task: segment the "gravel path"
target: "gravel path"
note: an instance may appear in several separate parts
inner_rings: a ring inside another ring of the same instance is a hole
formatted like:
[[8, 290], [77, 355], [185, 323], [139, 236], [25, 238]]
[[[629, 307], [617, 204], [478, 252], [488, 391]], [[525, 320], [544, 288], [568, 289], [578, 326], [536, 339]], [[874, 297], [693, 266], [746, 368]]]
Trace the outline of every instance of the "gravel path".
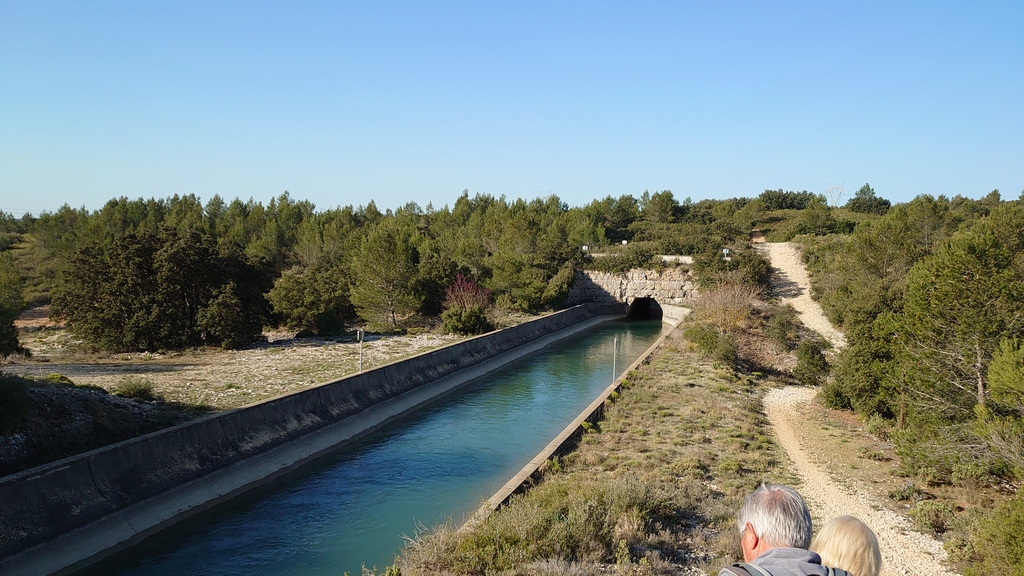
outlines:
[[836, 351], [846, 346], [845, 336], [828, 321], [817, 302], [811, 299], [809, 278], [800, 256], [797, 246], [792, 243], [761, 243], [772, 262], [772, 276], [771, 280], [773, 291], [784, 303], [790, 303], [797, 313], [804, 325], [818, 333], [828, 340]]
[[[880, 506], [866, 493], [856, 493], [829, 476], [809, 455], [818, 453], [815, 446], [806, 446], [793, 424], [798, 420], [816, 412], [813, 402], [817, 390], [791, 386], [770, 391], [764, 399], [766, 413], [776, 432], [779, 441], [792, 461], [796, 472], [803, 482], [800, 490], [815, 516], [825, 520], [844, 514], [854, 515], [872, 527], [879, 539], [883, 557], [883, 576], [911, 574], [945, 576], [955, 574], [941, 564], [947, 556], [940, 543], [933, 538], [913, 531], [906, 518]], [[827, 338], [838, 348], [845, 345], [845, 339], [825, 318], [819, 306], [809, 296], [809, 280], [796, 247], [789, 243], [770, 243], [765, 245], [773, 266], [773, 286], [780, 299], [793, 305], [804, 323]]]

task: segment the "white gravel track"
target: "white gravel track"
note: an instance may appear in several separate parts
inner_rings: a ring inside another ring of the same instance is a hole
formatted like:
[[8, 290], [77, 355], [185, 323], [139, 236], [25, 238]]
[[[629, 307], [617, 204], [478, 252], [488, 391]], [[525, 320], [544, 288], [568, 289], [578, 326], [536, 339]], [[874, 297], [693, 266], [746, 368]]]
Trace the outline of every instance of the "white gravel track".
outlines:
[[[856, 493], [831, 477], [810, 458], [817, 450], [799, 437], [793, 424], [799, 418], [813, 417], [817, 410], [813, 402], [818, 390], [794, 386], [769, 391], [764, 400], [765, 411], [774, 428], [780, 444], [786, 451], [803, 483], [800, 490], [815, 516], [825, 520], [844, 514], [856, 516], [869, 525], [878, 536], [883, 558], [883, 576], [906, 575], [930, 575], [943, 576], [956, 574], [943, 565], [946, 555], [940, 542], [931, 537], [913, 531], [906, 518], [877, 504], [867, 493]], [[765, 243], [765, 249], [771, 259], [774, 288], [779, 299], [794, 306], [804, 324], [829, 340], [837, 350], [846, 345], [845, 337], [825, 318], [819, 305], [810, 298], [809, 279], [796, 246], [790, 243]]]

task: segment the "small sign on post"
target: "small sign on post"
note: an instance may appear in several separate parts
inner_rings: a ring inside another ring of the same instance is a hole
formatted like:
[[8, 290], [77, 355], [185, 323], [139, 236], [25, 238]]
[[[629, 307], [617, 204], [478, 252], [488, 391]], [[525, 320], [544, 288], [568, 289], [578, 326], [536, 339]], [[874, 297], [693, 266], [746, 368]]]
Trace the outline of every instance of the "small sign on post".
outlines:
[[359, 343], [359, 360], [358, 369], [361, 374], [363, 367], [363, 353], [364, 331], [361, 329], [357, 329], [357, 340]]

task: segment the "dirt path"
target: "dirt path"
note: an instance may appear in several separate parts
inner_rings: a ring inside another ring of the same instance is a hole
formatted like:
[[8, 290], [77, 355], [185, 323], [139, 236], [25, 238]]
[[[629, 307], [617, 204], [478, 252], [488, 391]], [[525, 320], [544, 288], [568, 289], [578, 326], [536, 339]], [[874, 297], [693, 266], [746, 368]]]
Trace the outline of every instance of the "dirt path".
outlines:
[[[828, 450], [827, 446], [809, 445], [798, 424], [806, 423], [807, 415], [821, 411], [813, 403], [817, 390], [791, 386], [771, 391], [765, 398], [765, 409], [782, 445], [792, 461], [796, 472], [803, 482], [800, 490], [815, 516], [823, 521], [842, 514], [854, 515], [872, 527], [879, 539], [883, 557], [883, 575], [955, 575], [941, 564], [947, 556], [940, 543], [933, 538], [914, 532], [906, 518], [879, 505], [868, 492], [832, 478], [815, 458]], [[769, 243], [764, 245], [773, 266], [773, 287], [781, 300], [792, 304], [805, 324], [829, 339], [837, 349], [845, 345], [845, 338], [825, 318], [819, 306], [809, 296], [809, 280], [796, 247], [789, 243]]]
[[798, 248], [794, 244], [788, 243], [768, 243], [760, 244], [767, 253], [772, 263], [772, 290], [779, 299], [793, 306], [804, 325], [818, 333], [828, 340], [836, 350], [843, 348], [846, 344], [845, 336], [828, 321], [817, 302], [811, 299], [809, 278], [800, 256]]

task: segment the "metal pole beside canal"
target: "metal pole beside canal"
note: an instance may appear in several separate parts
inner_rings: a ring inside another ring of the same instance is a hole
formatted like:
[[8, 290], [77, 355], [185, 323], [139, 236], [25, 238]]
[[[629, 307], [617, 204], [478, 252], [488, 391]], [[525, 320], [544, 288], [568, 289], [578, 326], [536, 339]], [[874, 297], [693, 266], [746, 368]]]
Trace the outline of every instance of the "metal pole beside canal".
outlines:
[[617, 367], [616, 369], [617, 358], [618, 336], [615, 336], [613, 343], [613, 355], [612, 378], [612, 382], [614, 382], [617, 376]]

